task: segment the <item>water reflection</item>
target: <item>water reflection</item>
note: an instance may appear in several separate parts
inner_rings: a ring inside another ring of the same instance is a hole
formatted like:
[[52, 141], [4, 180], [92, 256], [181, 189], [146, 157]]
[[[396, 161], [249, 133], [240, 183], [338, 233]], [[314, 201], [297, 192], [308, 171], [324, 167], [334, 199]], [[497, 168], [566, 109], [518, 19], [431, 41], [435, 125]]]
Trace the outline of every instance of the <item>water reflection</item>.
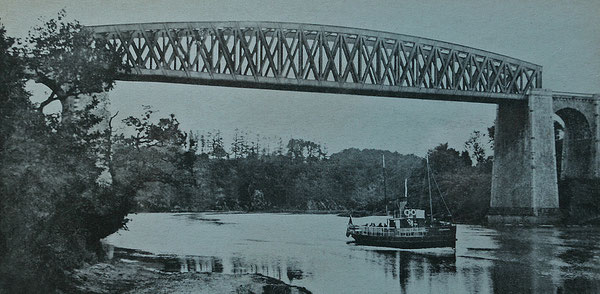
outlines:
[[410, 289], [409, 285], [420, 280], [429, 280], [441, 274], [445, 274], [456, 275], [456, 257], [454, 253], [442, 255], [422, 254], [406, 251], [375, 250], [371, 251], [375, 258], [384, 260], [383, 267], [386, 275], [391, 275], [392, 279], [397, 280], [402, 293], [407, 293]]
[[597, 259], [599, 252], [597, 245], [599, 237], [597, 228], [577, 229], [545, 228], [519, 228], [517, 229], [499, 229], [500, 233], [495, 238], [499, 240], [500, 247], [492, 253], [496, 259], [491, 270], [494, 292], [505, 293], [570, 293], [574, 292], [591, 293], [600, 293], [600, 267]]
[[401, 273], [405, 273], [404, 277], [408, 278], [409, 270], [412, 269], [416, 269], [415, 272], [418, 278], [422, 278], [424, 273], [427, 272], [435, 275], [443, 272], [456, 273], [456, 257], [454, 253], [441, 255], [421, 254], [408, 251], [392, 250], [369, 250], [371, 258], [367, 260], [378, 260], [378, 263], [382, 265], [385, 273], [390, 274], [394, 278], [400, 276], [401, 280], [403, 279]]
[[168, 272], [212, 272], [223, 273], [223, 263], [221, 259], [216, 257], [198, 256], [157, 255], [152, 254], [152, 253], [139, 250], [114, 247], [110, 246], [109, 249], [110, 254], [109, 257], [138, 261], [149, 267]]
[[277, 261], [268, 262], [264, 260], [260, 262], [250, 262], [244, 258], [240, 257], [232, 257], [229, 261], [224, 263], [223, 259], [210, 256], [196, 256], [156, 255], [146, 251], [109, 246], [110, 258], [114, 258], [132, 260], [143, 263], [145, 266], [168, 272], [210, 272], [223, 273], [225, 268], [227, 273], [240, 274], [246, 274], [251, 273], [274, 277], [281, 280], [291, 283], [302, 279], [309, 274], [305, 273], [298, 262], [293, 260], [289, 260], [285, 262]]
[[164, 266], [163, 270], [171, 272], [213, 272], [222, 273], [223, 269], [222, 260], [212, 257], [204, 257], [196, 256], [194, 257], [189, 257], [169, 258], [163, 257], [164, 261], [163, 262]]
[[[133, 259], [160, 270], [191, 272], [218, 272], [238, 274], [257, 273], [307, 288], [315, 293], [576, 293], [600, 293], [600, 228], [524, 228], [518, 227], [497, 229], [460, 225], [457, 231], [457, 250], [398, 250], [348, 244], [344, 235], [347, 219], [326, 215], [294, 215], [272, 214], [236, 215], [193, 215], [144, 214], [133, 216], [129, 231], [110, 237], [107, 242], [120, 246], [145, 250], [114, 249], [115, 258]], [[363, 218], [368, 222], [380, 222], [376, 219]]]

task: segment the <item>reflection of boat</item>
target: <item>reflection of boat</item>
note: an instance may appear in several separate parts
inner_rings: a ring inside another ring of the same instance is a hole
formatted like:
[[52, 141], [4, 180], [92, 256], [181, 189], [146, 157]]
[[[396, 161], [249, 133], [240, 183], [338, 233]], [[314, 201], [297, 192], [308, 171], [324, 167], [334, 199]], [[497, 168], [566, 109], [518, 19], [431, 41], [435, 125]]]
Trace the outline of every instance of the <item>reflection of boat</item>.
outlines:
[[[407, 186], [405, 180], [405, 197], [397, 201], [398, 210], [393, 213], [387, 220], [386, 224], [377, 226], [373, 223], [364, 225], [353, 225], [351, 216], [347, 228], [346, 237], [350, 236], [355, 239], [356, 244], [363, 245], [388, 247], [408, 249], [444, 247], [450, 247], [455, 248], [456, 240], [456, 226], [450, 222], [439, 221], [434, 219], [431, 213], [428, 221], [425, 216], [425, 211], [421, 209], [413, 209], [406, 207], [407, 201]], [[430, 211], [432, 211], [431, 190], [431, 185], [429, 185]], [[430, 176], [429, 163], [427, 158], [428, 183], [430, 183]]]

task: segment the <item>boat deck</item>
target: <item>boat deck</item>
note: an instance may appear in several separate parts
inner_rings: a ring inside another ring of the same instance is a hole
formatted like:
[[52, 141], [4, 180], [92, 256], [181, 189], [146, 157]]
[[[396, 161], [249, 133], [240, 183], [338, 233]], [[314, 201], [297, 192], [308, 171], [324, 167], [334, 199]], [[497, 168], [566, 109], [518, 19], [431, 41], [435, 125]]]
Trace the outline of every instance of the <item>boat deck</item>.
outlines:
[[423, 227], [417, 228], [401, 228], [385, 227], [363, 226], [358, 226], [355, 230], [355, 234], [370, 236], [397, 237], [418, 237], [423, 236], [427, 233], [427, 229]]

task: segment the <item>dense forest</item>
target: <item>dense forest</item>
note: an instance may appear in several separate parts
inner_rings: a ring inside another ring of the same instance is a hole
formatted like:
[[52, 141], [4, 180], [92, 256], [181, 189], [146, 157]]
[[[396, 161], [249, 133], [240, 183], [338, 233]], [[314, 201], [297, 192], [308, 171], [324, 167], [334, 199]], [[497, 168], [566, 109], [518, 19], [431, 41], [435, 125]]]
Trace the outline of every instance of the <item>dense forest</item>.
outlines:
[[[242, 131], [236, 133], [231, 144], [227, 144], [219, 131], [204, 133], [182, 130], [175, 115], [160, 117], [147, 105], [142, 116], [116, 115], [107, 118], [102, 113], [102, 93], [111, 89], [119, 72], [128, 71], [116, 54], [77, 23], [64, 22], [63, 11], [58, 17], [35, 27], [27, 38], [19, 40], [9, 37], [0, 24], [0, 293], [71, 292], [69, 271], [102, 258], [101, 239], [125, 227], [130, 212], [201, 211], [212, 210], [231, 211], [343, 211], [381, 214], [385, 210], [386, 202], [404, 194], [404, 181], [408, 178], [409, 205], [428, 209], [428, 186], [426, 163], [423, 157], [387, 151], [348, 149], [329, 155], [321, 144], [298, 138], [277, 142], [275, 149]], [[446, 206], [456, 222], [482, 223], [489, 206], [492, 158], [486, 154], [493, 141], [493, 128], [486, 134], [474, 132], [461, 151], [442, 143], [427, 152], [432, 171], [433, 211], [440, 217], [449, 217]], [[594, 196], [600, 191], [600, 180], [565, 179], [561, 183], [561, 206], [569, 220], [576, 214], [596, 220], [600, 207]], [[48, 87], [51, 94], [40, 104], [32, 103], [25, 86], [26, 81], [35, 81]], [[60, 114], [44, 114], [44, 108], [56, 100], [63, 106]], [[84, 108], [72, 107], [77, 96], [88, 97]], [[116, 124], [124, 124], [124, 130], [116, 131]], [[381, 167], [385, 155], [386, 168]]]
[[[427, 176], [424, 158], [390, 151], [348, 149], [329, 155], [319, 143], [301, 139], [290, 139], [285, 145], [281, 140], [273, 150], [244, 132], [236, 132], [230, 146], [226, 146], [219, 131], [203, 134], [182, 131], [174, 114], [164, 118], [152, 118], [156, 113], [146, 105], [144, 114], [139, 117], [130, 116], [122, 120], [127, 127], [122, 133], [114, 135], [112, 140], [114, 153], [112, 159], [115, 174], [119, 181], [136, 188], [136, 211], [194, 211], [217, 210], [266, 211], [344, 210], [376, 213], [385, 211], [385, 199], [392, 200], [404, 194], [404, 180], [408, 178], [408, 192], [410, 205], [429, 209]], [[460, 152], [443, 143], [429, 151], [433, 173], [434, 198], [434, 212], [447, 213], [439, 193], [445, 196], [457, 220], [481, 223], [489, 203], [491, 172], [491, 158], [486, 155], [484, 146], [490, 143], [489, 135], [475, 132], [465, 144], [465, 151]], [[386, 167], [384, 171], [382, 161], [385, 155]]]

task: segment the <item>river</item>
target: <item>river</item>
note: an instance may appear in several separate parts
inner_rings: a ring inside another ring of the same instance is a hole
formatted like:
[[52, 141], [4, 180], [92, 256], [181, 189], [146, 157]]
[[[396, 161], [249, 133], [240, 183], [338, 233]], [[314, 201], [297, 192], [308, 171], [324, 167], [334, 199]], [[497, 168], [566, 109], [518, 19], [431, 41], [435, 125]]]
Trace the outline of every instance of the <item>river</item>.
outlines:
[[[287, 283], [304, 287], [316, 293], [578, 293], [600, 293], [600, 228], [533, 228], [511, 227], [497, 229], [468, 225], [457, 225], [457, 250], [443, 249], [399, 250], [355, 245], [344, 235], [348, 218], [333, 215], [293, 214], [140, 213], [131, 215], [127, 230], [122, 230], [106, 238], [105, 242], [115, 247], [111, 255], [155, 266], [161, 270], [237, 273], [259, 273], [279, 279]], [[355, 224], [384, 222], [384, 217], [354, 218]]]

